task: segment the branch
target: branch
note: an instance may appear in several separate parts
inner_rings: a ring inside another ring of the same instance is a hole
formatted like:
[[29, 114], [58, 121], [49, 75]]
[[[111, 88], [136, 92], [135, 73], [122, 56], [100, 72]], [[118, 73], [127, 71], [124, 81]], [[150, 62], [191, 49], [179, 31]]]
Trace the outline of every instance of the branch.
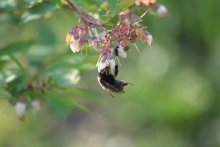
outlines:
[[103, 24], [94, 23], [96, 22], [91, 21], [82, 14], [80, 10], [78, 10], [78, 8], [71, 2], [69, 1], [71, 0], [66, 0], [70, 6], [81, 18], [82, 19], [86, 22], [91, 25], [91, 24], [95, 26], [99, 27], [106, 31], [106, 29], [101, 25]]

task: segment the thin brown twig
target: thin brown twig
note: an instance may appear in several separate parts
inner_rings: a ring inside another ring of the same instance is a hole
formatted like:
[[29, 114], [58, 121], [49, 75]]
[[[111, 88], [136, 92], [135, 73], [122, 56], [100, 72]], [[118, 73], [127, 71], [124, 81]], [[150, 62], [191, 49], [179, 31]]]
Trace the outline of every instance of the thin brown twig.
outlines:
[[96, 22], [91, 21], [83, 15], [81, 11], [79, 10], [78, 9], [72, 2], [69, 1], [71, 0], [66, 0], [70, 6], [81, 18], [82, 19], [86, 22], [90, 24], [91, 25], [93, 25], [101, 28], [106, 31], [106, 29], [101, 25], [103, 24], [94, 23]]

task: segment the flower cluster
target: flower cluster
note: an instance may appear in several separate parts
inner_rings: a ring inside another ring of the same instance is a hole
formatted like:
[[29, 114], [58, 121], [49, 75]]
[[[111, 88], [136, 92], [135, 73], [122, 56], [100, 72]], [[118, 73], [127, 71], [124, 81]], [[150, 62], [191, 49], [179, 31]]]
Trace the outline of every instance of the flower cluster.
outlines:
[[18, 101], [17, 102], [13, 100], [10, 100], [10, 103], [13, 105], [15, 105], [15, 111], [21, 121], [24, 121], [25, 119], [26, 110], [29, 109], [36, 111], [40, 109], [42, 106], [42, 101], [38, 98], [35, 99], [28, 102], [27, 103], [27, 99], [24, 97], [20, 97]]
[[[30, 83], [26, 84], [19, 92], [17, 98], [10, 99], [9, 102], [11, 105], [15, 106], [15, 111], [21, 121], [24, 121], [25, 119], [25, 115], [27, 110], [29, 109], [34, 111], [39, 110], [42, 106], [42, 98], [35, 96], [45, 92], [45, 89], [50, 89], [50, 85], [49, 87], [47, 83], [46, 85], [46, 80], [43, 78], [38, 85], [34, 86]], [[27, 96], [28, 95], [33, 95], [33, 97]]]
[[[148, 12], [151, 12], [152, 6], [157, 9], [157, 13], [161, 16], [167, 16], [168, 14], [166, 7], [162, 5], [155, 3], [155, 0], [136, 0], [136, 5], [143, 5], [150, 9], [144, 15], [140, 16], [133, 14], [131, 10], [127, 9], [123, 11], [118, 14], [119, 20], [117, 24], [112, 29], [107, 31], [102, 25], [96, 22], [94, 18], [86, 13], [82, 13], [75, 7], [71, 4], [72, 6], [80, 16], [80, 25], [74, 27], [67, 33], [66, 40], [66, 44], [70, 46], [71, 50], [75, 53], [80, 51], [87, 46], [91, 45], [100, 55], [100, 59], [98, 61], [98, 69], [99, 73], [108, 67], [111, 74], [115, 73], [116, 61], [115, 59], [119, 57], [126, 58], [129, 52], [129, 45], [134, 43], [135, 47], [138, 38], [142, 40], [148, 47], [151, 47], [153, 42], [153, 38], [151, 34], [146, 30], [148, 26], [140, 26], [138, 23], [142, 21], [142, 17]], [[110, 84], [110, 86], [114, 86]], [[118, 73], [118, 68], [117, 71]]]
[[[80, 24], [79, 26], [75, 26], [67, 33], [66, 40], [66, 44], [70, 46], [71, 50], [75, 53], [76, 52], [83, 51], [81, 50], [90, 44], [91, 44], [96, 51], [98, 51], [102, 57], [100, 61], [99, 61], [101, 65], [97, 67], [99, 71], [105, 67], [101, 64], [108, 65], [111, 65], [112, 69], [112, 72], [115, 64], [115, 60], [114, 56], [119, 56], [123, 58], [126, 58], [128, 53], [128, 44], [131, 43], [135, 43], [137, 38], [139, 38], [143, 40], [148, 46], [151, 46], [153, 41], [152, 35], [147, 31], [146, 30], [147, 26], [137, 26], [138, 22], [142, 21], [140, 16], [137, 16], [131, 13], [129, 9], [127, 9], [127, 10], [120, 13], [119, 14], [119, 20], [120, 20], [116, 26], [109, 31], [104, 30], [104, 29], [94, 25], [86, 23]], [[94, 32], [100, 32], [96, 34]], [[104, 67], [102, 68], [99, 67]]]

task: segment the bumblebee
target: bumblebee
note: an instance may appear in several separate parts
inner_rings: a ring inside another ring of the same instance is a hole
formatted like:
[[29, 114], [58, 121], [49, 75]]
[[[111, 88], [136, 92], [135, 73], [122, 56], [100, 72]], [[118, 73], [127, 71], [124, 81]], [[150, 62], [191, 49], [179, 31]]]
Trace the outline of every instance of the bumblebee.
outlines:
[[117, 80], [115, 79], [118, 73], [118, 65], [115, 65], [114, 75], [110, 73], [110, 66], [107, 66], [101, 70], [100, 71], [97, 77], [98, 79], [99, 84], [100, 84], [103, 89], [107, 90], [107, 91], [113, 98], [112, 92], [121, 93], [125, 93], [124, 91], [124, 87], [129, 84], [132, 84], [130, 83], [126, 83], [126, 82], [121, 80]]

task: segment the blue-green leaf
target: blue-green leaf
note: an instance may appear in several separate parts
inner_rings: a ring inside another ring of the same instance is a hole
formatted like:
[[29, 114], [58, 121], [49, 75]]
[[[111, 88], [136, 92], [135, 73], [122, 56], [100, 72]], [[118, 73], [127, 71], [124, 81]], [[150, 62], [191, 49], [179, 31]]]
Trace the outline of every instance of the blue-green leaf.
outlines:
[[89, 112], [89, 111], [86, 107], [75, 102], [69, 97], [70, 96], [62, 93], [58, 93], [53, 91], [51, 93], [50, 91], [46, 93], [47, 96], [51, 98], [55, 99], [61, 103], [71, 106], [75, 108], [77, 108], [85, 112]]
[[4, 70], [0, 71], [0, 85], [3, 84], [9, 83], [10, 82], [14, 80], [18, 77], [22, 75], [22, 74], [21, 70], [17, 69], [7, 69], [9, 70]]
[[32, 20], [41, 18], [42, 17], [50, 12], [54, 11], [56, 8], [56, 7], [50, 4], [42, 3], [41, 3], [37, 5], [32, 8], [28, 9], [27, 11], [23, 13], [21, 20], [21, 23], [25, 23]]
[[98, 11], [99, 17], [103, 22], [107, 22], [110, 18], [110, 17], [109, 13], [105, 13], [104, 11]]
[[52, 73], [52, 77], [55, 83], [60, 86], [62, 87], [66, 87], [73, 86], [77, 84], [78, 84], [78, 83], [80, 79], [79, 71], [77, 69], [71, 68], [72, 69], [68, 68], [62, 68], [64, 69], [57, 70]]
[[0, 10], [2, 10], [11, 11], [15, 9], [17, 5], [17, 0], [0, 0]]
[[37, 3], [38, 0], [24, 0], [24, 2], [28, 5], [32, 5], [36, 3]]
[[5, 47], [0, 48], [0, 56], [6, 53], [11, 52], [13, 54], [20, 54], [29, 49], [31, 48], [29, 47], [33, 44], [30, 42], [25, 42], [21, 41], [19, 42], [13, 43], [5, 46]]
[[116, 6], [120, 8], [121, 10], [125, 10], [126, 9], [132, 5], [134, 4], [135, 0], [122, 0], [122, 1], [116, 4]]
[[50, 112], [59, 116], [64, 119], [67, 119], [69, 115], [73, 112], [74, 107], [73, 107], [70, 105], [63, 103], [58, 100], [53, 98], [49, 98], [47, 104], [48, 104], [48, 108], [50, 111]]
[[10, 95], [8, 91], [2, 88], [0, 88], [0, 97], [9, 97]]
[[18, 24], [19, 20], [19, 19], [14, 16], [7, 13], [3, 14], [1, 14], [0, 17], [0, 22], [8, 23], [17, 24]]
[[51, 4], [55, 5], [57, 8], [61, 8], [62, 6], [62, 1], [64, 0], [49, 0]]
[[118, 14], [120, 10], [120, 9], [115, 5], [121, 1], [119, 0], [108, 0], [109, 7], [110, 11], [110, 14], [112, 17]]
[[55, 45], [56, 41], [55, 34], [53, 30], [47, 25], [43, 24], [39, 24], [36, 28], [36, 30], [39, 42], [44, 45]]
[[46, 70], [48, 71], [44, 74], [50, 76], [51, 76], [54, 81], [58, 86], [65, 87], [73, 86], [77, 84], [78, 84], [78, 83], [80, 79], [79, 71], [77, 69], [73, 68], [63, 67], [65, 68], [61, 67], [56, 67], [58, 68], [53, 68], [50, 70]]

